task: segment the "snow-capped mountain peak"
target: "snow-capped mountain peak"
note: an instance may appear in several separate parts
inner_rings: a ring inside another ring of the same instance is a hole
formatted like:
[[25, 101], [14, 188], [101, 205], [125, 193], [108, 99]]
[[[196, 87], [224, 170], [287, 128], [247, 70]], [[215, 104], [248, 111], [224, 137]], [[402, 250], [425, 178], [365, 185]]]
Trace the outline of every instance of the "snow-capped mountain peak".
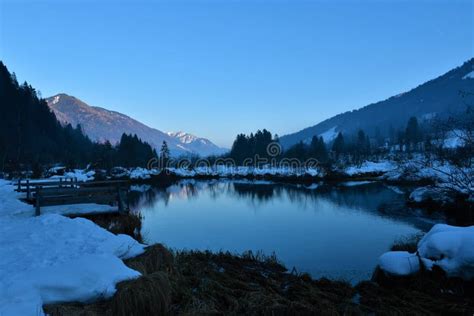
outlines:
[[212, 144], [212, 142], [207, 139], [196, 136], [192, 134], [181, 131], [177, 131], [179, 132], [167, 132], [168, 135], [175, 138], [179, 139], [181, 143], [186, 144], [191, 144], [197, 142], [201, 143], [202, 144]]

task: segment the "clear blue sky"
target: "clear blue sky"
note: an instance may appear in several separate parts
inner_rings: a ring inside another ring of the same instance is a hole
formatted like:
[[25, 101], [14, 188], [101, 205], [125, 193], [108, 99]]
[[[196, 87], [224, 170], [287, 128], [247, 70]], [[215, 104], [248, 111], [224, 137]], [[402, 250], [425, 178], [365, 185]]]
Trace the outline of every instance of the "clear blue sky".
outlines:
[[100, 106], [125, 113], [153, 127], [166, 131], [184, 130], [208, 138], [223, 146], [229, 146], [237, 133], [264, 128], [281, 135], [307, 127], [338, 113], [360, 107], [410, 89], [459, 65], [474, 55], [474, 15], [473, 1], [311, 1], [131, 1], [127, 2], [0, 0], [0, 57], [21, 81], [27, 80], [46, 97], [61, 92], [73, 95], [92, 105]]

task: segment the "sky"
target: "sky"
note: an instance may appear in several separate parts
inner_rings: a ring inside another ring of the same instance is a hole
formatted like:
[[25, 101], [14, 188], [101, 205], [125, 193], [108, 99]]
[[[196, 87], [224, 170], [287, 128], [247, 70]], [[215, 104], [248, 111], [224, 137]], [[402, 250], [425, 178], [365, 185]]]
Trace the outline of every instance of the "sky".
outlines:
[[281, 136], [313, 125], [336, 114], [358, 108], [403, 92], [440, 75], [474, 57], [474, 1], [408, 0], [334, 1], [226, 0], [152, 1], [0, 0], [0, 58], [20, 81], [28, 81], [45, 97], [60, 93], [70, 94], [90, 104], [124, 113], [152, 127], [165, 131], [184, 131], [208, 138], [220, 146], [230, 147], [236, 134], [253, 132], [265, 128]]

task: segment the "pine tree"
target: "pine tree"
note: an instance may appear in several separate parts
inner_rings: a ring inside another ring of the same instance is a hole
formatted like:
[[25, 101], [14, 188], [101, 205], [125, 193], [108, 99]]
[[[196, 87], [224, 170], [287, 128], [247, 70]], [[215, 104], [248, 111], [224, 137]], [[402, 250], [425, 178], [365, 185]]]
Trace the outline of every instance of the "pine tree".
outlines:
[[405, 137], [407, 144], [410, 149], [414, 148], [421, 140], [422, 138], [421, 132], [419, 128], [417, 118], [415, 117], [411, 117], [408, 121], [407, 126], [405, 132]]
[[339, 159], [340, 155], [344, 153], [345, 149], [345, 144], [343, 134], [340, 132], [339, 132], [334, 142], [332, 148], [332, 152], [333, 150], [336, 156], [336, 159]]
[[163, 141], [160, 151], [160, 158], [162, 163], [162, 167], [165, 168], [166, 168], [169, 161], [170, 155], [170, 151], [169, 149], [166, 141]]

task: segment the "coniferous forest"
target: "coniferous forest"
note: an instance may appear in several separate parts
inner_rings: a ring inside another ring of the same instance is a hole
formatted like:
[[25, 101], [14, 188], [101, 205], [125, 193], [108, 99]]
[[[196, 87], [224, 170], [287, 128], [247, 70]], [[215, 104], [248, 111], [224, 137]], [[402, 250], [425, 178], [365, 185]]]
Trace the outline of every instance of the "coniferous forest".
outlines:
[[81, 126], [61, 125], [46, 103], [32, 86], [27, 83], [19, 84], [14, 73], [10, 73], [6, 66], [0, 60], [0, 105], [1, 109], [0, 124], [0, 167], [2, 171], [34, 168], [35, 166], [53, 163], [63, 163], [70, 167], [76, 167], [91, 163], [102, 168], [109, 168], [115, 165], [132, 166], [145, 166], [150, 159], [157, 156], [155, 150], [147, 143], [143, 142], [135, 135], [123, 135], [119, 144], [113, 145], [108, 142], [102, 143], [93, 142], [83, 133]]

